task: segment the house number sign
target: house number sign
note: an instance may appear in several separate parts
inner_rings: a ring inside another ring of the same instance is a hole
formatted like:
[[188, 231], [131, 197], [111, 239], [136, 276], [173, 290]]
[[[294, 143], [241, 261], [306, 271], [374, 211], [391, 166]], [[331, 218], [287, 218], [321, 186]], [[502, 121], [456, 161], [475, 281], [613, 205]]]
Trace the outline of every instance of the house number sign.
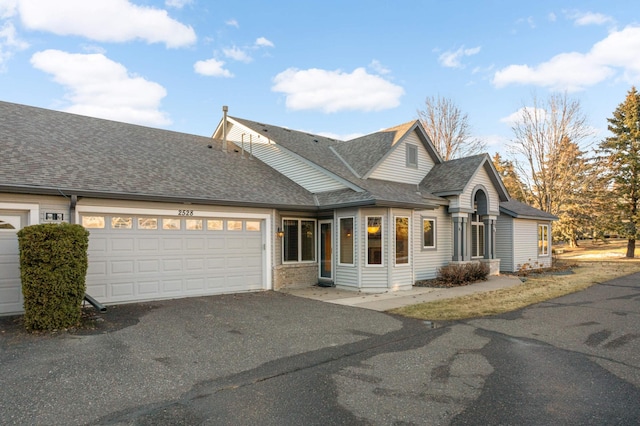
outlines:
[[178, 212], [178, 216], [193, 216], [194, 214], [194, 210], [185, 210], [179, 209]]

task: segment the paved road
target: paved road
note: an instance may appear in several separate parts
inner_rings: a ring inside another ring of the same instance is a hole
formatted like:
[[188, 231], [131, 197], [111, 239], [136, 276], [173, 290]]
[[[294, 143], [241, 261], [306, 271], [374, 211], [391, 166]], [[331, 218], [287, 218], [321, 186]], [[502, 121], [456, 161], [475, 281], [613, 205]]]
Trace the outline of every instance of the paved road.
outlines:
[[616, 424], [639, 424], [640, 418], [640, 273], [593, 287], [585, 291], [503, 316], [444, 324], [432, 329], [420, 321], [409, 320], [367, 310], [324, 303], [271, 292], [202, 298], [112, 308], [98, 330], [87, 335], [31, 336], [17, 332], [5, 321], [0, 323], [0, 424], [136, 424], [359, 425]]

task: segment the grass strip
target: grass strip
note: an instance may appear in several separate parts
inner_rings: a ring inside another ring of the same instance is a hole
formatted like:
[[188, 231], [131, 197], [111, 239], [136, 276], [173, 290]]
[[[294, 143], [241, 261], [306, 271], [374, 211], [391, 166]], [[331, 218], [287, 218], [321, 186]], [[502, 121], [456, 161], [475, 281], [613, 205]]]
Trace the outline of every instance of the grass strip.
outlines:
[[512, 311], [531, 305], [583, 290], [595, 284], [603, 282], [640, 271], [640, 261], [629, 260], [616, 262], [605, 261], [601, 262], [580, 262], [573, 270], [573, 274], [567, 275], [544, 274], [530, 277], [523, 284], [508, 288], [456, 298], [418, 304], [392, 310], [388, 312], [409, 317], [427, 320], [455, 320], [473, 318], [494, 315]]

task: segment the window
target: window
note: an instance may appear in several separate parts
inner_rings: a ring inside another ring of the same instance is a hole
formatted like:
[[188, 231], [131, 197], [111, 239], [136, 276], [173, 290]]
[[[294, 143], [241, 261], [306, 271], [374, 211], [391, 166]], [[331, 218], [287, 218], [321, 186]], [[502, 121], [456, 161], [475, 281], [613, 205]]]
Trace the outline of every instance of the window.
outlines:
[[260, 231], [260, 221], [246, 221], [246, 230], [255, 232], [256, 231]]
[[293, 219], [284, 219], [283, 222], [284, 235], [283, 240], [283, 262], [294, 262], [315, 261], [315, 249], [316, 245], [315, 234], [315, 220]]
[[163, 219], [162, 220], [162, 229], [167, 230], [180, 230], [181, 228], [181, 220], [179, 219], [169, 218], [165, 218]]
[[406, 166], [412, 168], [417, 168], [418, 166], [418, 151], [417, 146], [410, 144], [406, 144]]
[[423, 218], [423, 224], [422, 243], [423, 249], [431, 249], [436, 248], [436, 223], [435, 219], [427, 218]]
[[186, 219], [185, 221], [185, 225], [187, 230], [202, 230], [203, 228], [203, 223], [202, 219]]
[[549, 225], [538, 225], [538, 255], [545, 256], [549, 254]]
[[156, 230], [158, 227], [158, 219], [156, 218], [138, 218], [138, 229], [152, 230]]
[[207, 230], [210, 230], [219, 231], [223, 230], [223, 220], [211, 219], [207, 221]]
[[228, 220], [227, 223], [227, 230], [230, 231], [242, 231], [243, 227], [243, 225], [242, 221], [230, 220]]
[[111, 228], [114, 229], [132, 229], [133, 221], [132, 217], [112, 217], [111, 220]]
[[339, 221], [340, 225], [339, 246], [339, 256], [340, 264], [354, 265], [354, 244], [353, 231], [354, 219], [352, 218], [340, 218]]
[[471, 257], [474, 258], [484, 257], [484, 223], [480, 220], [480, 216], [477, 214], [472, 214], [471, 231], [471, 238], [472, 246]]
[[105, 217], [103, 216], [83, 216], [82, 219], [82, 226], [86, 228], [93, 229], [104, 229], [105, 227]]
[[367, 265], [382, 265], [383, 254], [382, 235], [382, 216], [369, 216], [366, 218], [367, 222]]
[[395, 264], [397, 265], [409, 263], [409, 217], [395, 217]]

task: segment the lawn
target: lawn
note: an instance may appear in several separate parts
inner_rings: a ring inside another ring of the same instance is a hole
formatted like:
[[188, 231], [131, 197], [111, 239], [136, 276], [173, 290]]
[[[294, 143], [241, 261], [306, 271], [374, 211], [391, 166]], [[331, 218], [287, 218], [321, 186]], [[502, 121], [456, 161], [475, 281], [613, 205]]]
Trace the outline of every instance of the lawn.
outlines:
[[[390, 311], [392, 313], [428, 320], [454, 320], [493, 315], [511, 311], [585, 289], [595, 284], [640, 271], [640, 259], [627, 259], [623, 257], [626, 252], [626, 240], [615, 240], [605, 244], [598, 242], [583, 241], [578, 248], [572, 249], [566, 248], [555, 260], [556, 271], [539, 274], [529, 274], [522, 285], [480, 294], [408, 306]], [[640, 255], [636, 249], [636, 255]]]

